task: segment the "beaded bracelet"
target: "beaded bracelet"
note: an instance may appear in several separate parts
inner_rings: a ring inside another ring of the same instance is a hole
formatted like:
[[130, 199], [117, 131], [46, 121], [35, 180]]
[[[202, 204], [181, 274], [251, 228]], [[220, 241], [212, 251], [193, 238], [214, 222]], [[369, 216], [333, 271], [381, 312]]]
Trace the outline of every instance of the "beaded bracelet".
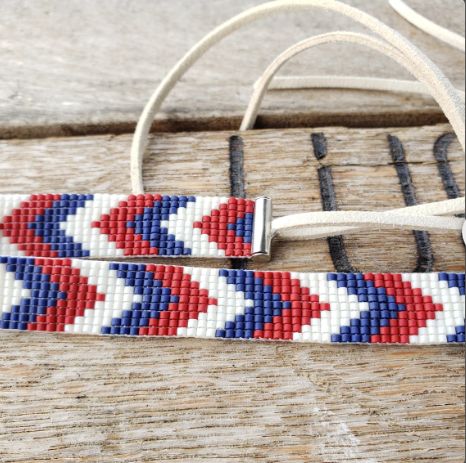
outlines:
[[255, 201], [222, 197], [211, 197], [144, 195], [108, 195], [47, 194], [43, 195], [0, 195], [0, 255], [17, 255], [47, 258], [107, 258], [140, 256], [201, 257], [222, 258], [226, 257], [247, 258], [259, 253], [252, 249]]
[[66, 259], [0, 257], [0, 286], [1, 316], [0, 329], [103, 335], [166, 336], [209, 338], [285, 340], [324, 343], [395, 343], [410, 344], [463, 343], [465, 339], [465, 275], [449, 273], [411, 274], [351, 274], [268, 272], [190, 268], [160, 265], [115, 263]]
[[108, 195], [47, 194], [43, 195], [0, 195], [0, 254], [48, 258], [117, 258], [140, 256], [234, 258], [250, 258], [258, 263], [270, 261], [273, 235], [284, 239], [310, 239], [359, 232], [361, 228], [406, 228], [412, 230], [450, 230], [460, 232], [465, 222], [460, 218], [440, 217], [464, 212], [464, 200], [461, 198], [386, 212], [362, 212], [358, 211], [318, 212], [292, 215], [272, 220], [272, 199], [265, 197], [249, 200], [223, 197], [165, 196], [148, 194], [142, 195]]

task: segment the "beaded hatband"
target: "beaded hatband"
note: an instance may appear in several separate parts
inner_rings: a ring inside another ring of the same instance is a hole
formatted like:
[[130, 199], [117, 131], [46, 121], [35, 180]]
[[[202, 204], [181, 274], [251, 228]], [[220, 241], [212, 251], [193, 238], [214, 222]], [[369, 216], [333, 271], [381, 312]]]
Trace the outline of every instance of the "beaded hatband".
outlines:
[[93, 334], [100, 335], [171, 336], [209, 338], [264, 339], [316, 342], [410, 343], [415, 344], [457, 342], [465, 342], [464, 316], [465, 290], [465, 275], [449, 273], [411, 274], [354, 274], [263, 272], [175, 267], [162, 265], [114, 263], [65, 259], [0, 257], [0, 273], [1, 329]]
[[184, 256], [220, 258], [225, 257], [251, 257], [251, 253], [255, 202], [251, 200], [215, 197], [141, 195], [137, 196], [97, 194], [93, 195], [48, 194], [44, 195], [0, 195], [0, 255], [17, 255], [48, 258], [86, 258], [102, 257], [109, 258], [137, 256]]

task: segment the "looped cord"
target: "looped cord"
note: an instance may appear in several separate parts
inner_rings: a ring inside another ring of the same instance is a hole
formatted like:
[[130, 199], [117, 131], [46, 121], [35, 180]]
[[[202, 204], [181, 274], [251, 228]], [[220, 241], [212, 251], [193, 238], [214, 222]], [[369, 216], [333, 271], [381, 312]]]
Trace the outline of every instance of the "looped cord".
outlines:
[[[436, 81], [431, 81], [425, 73], [407, 57], [401, 53], [394, 47], [370, 36], [363, 34], [347, 32], [335, 32], [317, 36], [294, 45], [277, 58], [269, 67], [263, 75], [258, 84], [251, 99], [240, 129], [242, 131], [251, 130], [254, 126], [260, 106], [270, 83], [273, 79], [275, 75], [287, 62], [297, 55], [307, 50], [316, 46], [332, 42], [346, 42], [364, 45], [382, 53], [396, 61], [403, 66], [424, 84], [429, 90], [444, 111], [447, 111], [451, 102], [450, 98], [445, 98], [441, 88]], [[461, 119], [461, 111], [458, 111], [457, 117]], [[464, 122], [461, 127], [464, 132]]]
[[[427, 87], [421, 83], [417, 82], [392, 79], [385, 79], [366, 77], [328, 76], [306, 76], [300, 77], [292, 76], [286, 77], [274, 77], [273, 81], [268, 85], [269, 90], [309, 89], [316, 88], [324, 89], [329, 88], [397, 92], [423, 94], [432, 95]], [[462, 51], [465, 51], [465, 38], [432, 22], [421, 15], [408, 6], [401, 0], [389, 0], [389, 3], [397, 13], [413, 25], [428, 34]], [[465, 103], [465, 91], [457, 90], [462, 102]], [[255, 88], [260, 83], [256, 82]]]
[[[436, 222], [441, 228], [459, 231], [464, 221], [460, 219], [439, 219], [427, 215], [453, 215], [464, 211], [464, 199], [429, 204], [430, 213], [425, 210], [421, 217], [414, 217], [413, 207], [405, 208], [406, 212], [400, 210], [391, 213], [383, 212], [367, 212], [361, 213], [345, 212], [306, 213], [283, 217], [272, 222], [272, 232], [281, 239], [296, 240], [314, 239], [331, 236], [361, 232], [361, 227], [337, 227], [322, 223], [325, 217], [332, 221], [332, 225], [347, 225], [356, 219], [358, 225], [363, 226], [365, 230], [384, 228], [386, 223], [390, 223], [392, 227], [429, 231], [434, 229], [430, 226]], [[278, 71], [293, 57], [315, 46], [331, 42], [349, 42], [364, 45], [383, 53], [402, 65], [422, 82], [433, 94], [432, 84], [412, 62], [392, 46], [368, 35], [348, 32], [335, 32], [314, 37], [299, 43], [290, 48], [277, 58], [269, 67], [258, 82], [244, 117], [240, 130], [244, 131], [253, 129], [262, 102], [269, 85]], [[441, 108], [445, 110], [449, 101], [437, 100]], [[456, 228], [447, 228], [448, 221], [456, 222]], [[416, 228], [419, 223], [425, 224], [420, 228]], [[406, 213], [410, 217], [399, 218]], [[405, 227], [408, 222], [411, 227]]]
[[[437, 67], [412, 44], [395, 31], [369, 15], [349, 6], [334, 0], [279, 0], [252, 9], [232, 19], [213, 31], [187, 53], [162, 82], [147, 104], [139, 120], [134, 137], [131, 153], [131, 175], [134, 194], [143, 194], [142, 169], [143, 156], [149, 131], [154, 117], [168, 95], [187, 70], [213, 46], [231, 33], [261, 18], [281, 12], [287, 12], [310, 8], [324, 8], [341, 13], [364, 25], [385, 39], [388, 43], [383, 42], [367, 35], [345, 32], [339, 32], [321, 35], [302, 42], [292, 47], [274, 61], [261, 78], [251, 100], [240, 130], [250, 130], [253, 126], [262, 100], [269, 85], [277, 71], [292, 57], [307, 49], [320, 44], [343, 41], [362, 44], [386, 54], [406, 68], [421, 81], [443, 109], [464, 149], [465, 127], [465, 113], [464, 106], [458, 93]], [[415, 230], [442, 230], [461, 231], [464, 221], [456, 218], [440, 218], [439, 215], [452, 215], [464, 211], [464, 200], [452, 200], [387, 212], [359, 212], [355, 211], [306, 213], [287, 216], [274, 220], [272, 224], [273, 233], [281, 239], [302, 240], [352, 233], [371, 228], [379, 229], [396, 228]]]
[[460, 140], [464, 143], [465, 132], [464, 123], [464, 106], [454, 88], [434, 63], [429, 60], [420, 50], [397, 32], [373, 17], [355, 8], [334, 0], [278, 0], [251, 9], [237, 16], [216, 29], [208, 35], [190, 50], [169, 73], [154, 93], [147, 104], [138, 122], [133, 141], [131, 152], [131, 175], [133, 191], [137, 195], [143, 193], [142, 167], [143, 156], [149, 131], [155, 115], [170, 92], [181, 78], [210, 48], [235, 31], [260, 19], [277, 14], [313, 8], [325, 9], [337, 12], [349, 17], [373, 31], [383, 38], [413, 63], [424, 76], [434, 97], [438, 101], [445, 101], [444, 111]]

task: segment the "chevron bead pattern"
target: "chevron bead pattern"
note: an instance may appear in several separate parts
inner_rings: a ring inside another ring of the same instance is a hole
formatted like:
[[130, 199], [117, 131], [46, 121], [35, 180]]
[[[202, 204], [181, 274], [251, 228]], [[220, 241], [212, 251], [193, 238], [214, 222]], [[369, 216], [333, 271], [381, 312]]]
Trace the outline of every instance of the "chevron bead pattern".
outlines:
[[251, 256], [251, 248], [255, 201], [232, 198], [181, 196], [141, 195], [137, 196], [113, 195], [48, 194], [44, 195], [0, 195], [0, 254], [47, 258], [88, 258], [103, 257], [108, 258], [140, 256], [160, 256], [177, 257], [184, 256], [220, 258], [225, 257], [247, 258]]
[[465, 275], [449, 273], [415, 274], [352, 274], [265, 272], [188, 268], [160, 265], [114, 263], [69, 259], [0, 257], [0, 330], [16, 330], [123, 336], [170, 336], [208, 338], [285, 340], [298, 342], [335, 343], [391, 343], [414, 344], [461, 343], [465, 342]]

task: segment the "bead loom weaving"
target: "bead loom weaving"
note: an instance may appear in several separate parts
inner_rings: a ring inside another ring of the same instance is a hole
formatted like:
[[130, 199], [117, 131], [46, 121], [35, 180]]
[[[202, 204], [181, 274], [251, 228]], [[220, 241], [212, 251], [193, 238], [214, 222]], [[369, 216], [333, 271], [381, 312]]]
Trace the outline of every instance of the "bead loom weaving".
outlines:
[[64, 259], [16, 258], [0, 257], [0, 297], [3, 301], [0, 329], [103, 335], [166, 336], [209, 338], [285, 340], [300, 342], [335, 343], [391, 343], [414, 344], [461, 343], [465, 341], [464, 313], [465, 293], [465, 275], [452, 273], [410, 274], [355, 274], [268, 272], [190, 268], [145, 264], [128, 264]]
[[327, 8], [353, 18], [386, 40], [382, 41], [366, 35], [347, 32], [329, 33], [300, 42], [278, 57], [259, 80], [239, 131], [252, 130], [265, 93], [278, 70], [292, 57], [315, 46], [331, 42], [358, 43], [383, 53], [409, 70], [435, 98], [449, 119], [460, 141], [464, 145], [464, 105], [459, 94], [434, 64], [402, 36], [369, 15], [334, 0], [294, 0], [268, 3], [241, 14], [215, 30], [195, 46], [172, 70], [147, 103], [136, 128], [131, 151], [131, 175], [133, 195], [72, 194], [18, 195], [0, 195], [0, 256], [0, 298], [2, 302], [1, 329], [113, 335], [201, 337], [237, 339], [265, 339], [315, 342], [394, 343], [429, 344], [464, 341], [464, 273], [397, 274], [260, 272], [237, 270], [199, 269], [150, 264], [100, 262], [79, 259], [147, 257], [249, 258], [258, 263], [270, 261], [273, 237], [294, 241], [358, 233], [362, 229], [382, 230], [453, 231], [460, 233], [464, 225], [464, 198], [458, 198], [383, 212], [365, 211], [305, 212], [273, 219], [273, 200], [264, 195], [255, 199], [146, 194], [142, 182], [142, 165], [147, 138], [153, 119], [166, 97], [188, 69], [213, 46], [231, 33], [257, 20], [277, 13], [310, 8]]

